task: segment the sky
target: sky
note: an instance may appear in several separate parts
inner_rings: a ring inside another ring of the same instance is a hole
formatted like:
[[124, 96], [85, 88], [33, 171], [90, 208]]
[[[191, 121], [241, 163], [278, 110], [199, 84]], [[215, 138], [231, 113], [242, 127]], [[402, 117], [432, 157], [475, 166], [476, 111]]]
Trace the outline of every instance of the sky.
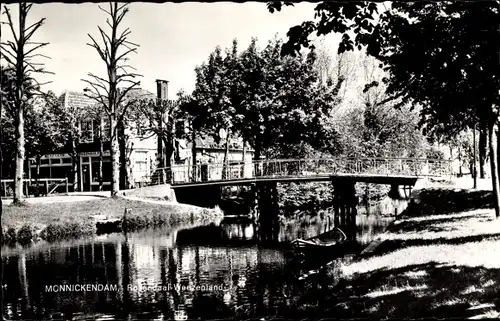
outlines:
[[[138, 53], [130, 56], [130, 63], [142, 75], [141, 88], [156, 92], [155, 79], [169, 80], [169, 99], [175, 98], [175, 94], [181, 89], [191, 92], [195, 84], [195, 67], [207, 60], [208, 56], [219, 44], [222, 48], [231, 47], [233, 38], [238, 39], [240, 50], [244, 50], [249, 44], [252, 37], [257, 37], [259, 46], [263, 47], [277, 35], [285, 40], [289, 28], [314, 17], [314, 3], [298, 3], [293, 7], [284, 7], [281, 12], [269, 13], [264, 3], [240, 3], [221, 2], [217, 3], [166, 3], [162, 4], [142, 3], [130, 3], [130, 11], [123, 21], [123, 29], [130, 26], [131, 32], [129, 40], [140, 45]], [[52, 83], [44, 86], [44, 90], [52, 90], [58, 95], [67, 90], [81, 91], [87, 86], [81, 79], [92, 79], [87, 76], [89, 71], [103, 76], [106, 67], [94, 49], [86, 45], [90, 40], [88, 32], [97, 40], [99, 36], [98, 25], [107, 31], [106, 14], [94, 3], [74, 4], [49, 3], [33, 5], [28, 22], [33, 22], [46, 17], [45, 23], [33, 37], [34, 41], [51, 43], [40, 51], [52, 59], [37, 58], [36, 62], [44, 62], [47, 70], [55, 73], [55, 75], [42, 75], [39, 81], [52, 81]], [[324, 41], [334, 54], [338, 41], [338, 35], [330, 35]], [[4, 25], [1, 38], [7, 39], [11, 33]], [[17, 17], [17, 5], [10, 5], [13, 16]], [[2, 14], [2, 21], [7, 20]], [[106, 7], [107, 3], [99, 4]]]

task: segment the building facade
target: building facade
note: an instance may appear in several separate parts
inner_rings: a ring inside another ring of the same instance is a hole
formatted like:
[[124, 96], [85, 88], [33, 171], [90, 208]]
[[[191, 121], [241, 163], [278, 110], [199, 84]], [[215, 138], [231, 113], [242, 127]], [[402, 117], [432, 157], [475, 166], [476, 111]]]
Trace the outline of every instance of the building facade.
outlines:
[[[85, 96], [85, 92], [66, 91], [60, 98], [64, 108], [70, 109], [79, 115], [77, 126], [81, 133], [78, 145], [69, 143], [66, 147], [56, 152], [42, 156], [39, 163], [34, 158], [29, 161], [29, 178], [68, 179], [70, 191], [88, 191], [109, 190], [111, 183], [111, 168], [110, 143], [108, 138], [109, 124], [106, 117], [96, 117], [94, 111], [95, 101]], [[145, 132], [139, 125], [129, 121], [118, 133], [120, 149], [120, 189], [126, 189], [138, 187], [150, 184], [157, 167], [158, 157], [158, 137]], [[212, 138], [197, 138], [195, 151], [198, 164], [222, 163], [224, 159], [225, 147], [223, 143], [216, 144]], [[176, 139], [172, 165], [193, 165], [193, 155], [192, 144], [180, 139]], [[235, 140], [230, 146], [228, 160], [230, 164], [240, 164], [251, 161], [254, 152], [247, 148], [244, 156], [241, 142]], [[139, 88], [131, 90], [130, 94], [133, 98], [156, 99], [155, 94]], [[62, 191], [66, 188], [62, 186], [58, 188]], [[100, 174], [102, 172], [102, 186]]]
[[[30, 178], [41, 178], [62, 179], [67, 178], [70, 184], [70, 190], [85, 191], [95, 191], [100, 189], [100, 172], [102, 172], [102, 188], [109, 191], [111, 183], [111, 168], [110, 145], [108, 137], [109, 125], [106, 117], [99, 119], [93, 116], [92, 109], [95, 105], [95, 101], [85, 96], [84, 92], [66, 91], [60, 98], [65, 108], [78, 112], [79, 117], [77, 125], [81, 133], [79, 142], [77, 146], [67, 146], [55, 153], [44, 155], [38, 165], [35, 159], [31, 159], [28, 174]], [[120, 176], [127, 176], [128, 186], [121, 188], [128, 188], [144, 184], [154, 170], [156, 153], [156, 137], [144, 137], [138, 127], [131, 124], [120, 132], [119, 136], [121, 159], [121, 172]], [[154, 97], [153, 93], [140, 89], [135, 89], [134, 96]], [[102, 171], [98, 170], [102, 161]], [[124, 185], [122, 177], [120, 185]]]

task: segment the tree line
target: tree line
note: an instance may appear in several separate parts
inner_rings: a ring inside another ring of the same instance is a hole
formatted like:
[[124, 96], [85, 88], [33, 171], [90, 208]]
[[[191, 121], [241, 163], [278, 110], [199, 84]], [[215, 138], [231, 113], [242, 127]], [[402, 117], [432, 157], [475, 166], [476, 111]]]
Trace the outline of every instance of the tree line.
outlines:
[[[348, 3], [323, 1], [316, 5], [314, 18], [290, 28], [282, 55], [298, 53], [302, 47], [311, 47], [311, 34], [324, 35], [331, 33], [343, 34], [338, 51], [343, 52], [362, 49], [380, 61], [388, 76], [383, 79], [390, 99], [400, 101], [395, 107], [409, 104], [414, 108], [420, 108], [420, 124], [430, 135], [445, 140], [467, 129], [480, 129], [480, 163], [484, 164], [486, 145], [488, 145], [496, 216], [500, 218], [500, 169], [498, 165], [498, 127], [500, 99], [500, 65], [497, 60], [500, 44], [498, 37], [499, 8], [498, 1], [470, 2], [401, 2], [381, 3], [364, 1]], [[282, 10], [283, 6], [294, 5], [290, 2], [268, 2], [268, 11], [273, 12]], [[372, 86], [378, 86], [382, 82], [374, 82]]]
[[[105, 118], [109, 125], [105, 133], [100, 126], [100, 137], [109, 141], [112, 161], [112, 196], [116, 195], [119, 188], [120, 147], [119, 134], [128, 123], [138, 124], [148, 135], [155, 135], [166, 145], [167, 163], [163, 166], [169, 166], [175, 149], [174, 139], [187, 139], [195, 149], [196, 137], [209, 136], [226, 148], [225, 163], [231, 142], [236, 138], [241, 139], [243, 148], [252, 147], [256, 160], [262, 157], [369, 156], [392, 157], [396, 156], [421, 157], [442, 155], [431, 148], [428, 139], [433, 137], [442, 142], [454, 141], [467, 125], [464, 114], [472, 109], [469, 105], [463, 113], [452, 115], [446, 100], [438, 95], [436, 89], [429, 85], [419, 88], [398, 88], [398, 84], [408, 84], [407, 76], [413, 80], [417, 73], [407, 75], [392, 56], [382, 53], [383, 46], [390, 47], [391, 35], [384, 35], [383, 24], [404, 23], [393, 16], [382, 16], [375, 34], [368, 36], [366, 30], [377, 27], [368, 19], [376, 10], [370, 3], [352, 5], [339, 3], [332, 7], [318, 4], [317, 11], [354, 19], [361, 14], [357, 42], [362, 50], [355, 55], [347, 51], [355, 48], [348, 35], [342, 38], [338, 54], [332, 54], [328, 48], [304, 42], [312, 28], [325, 28], [321, 23], [307, 22], [291, 29], [286, 43], [276, 37], [260, 49], [258, 39], [252, 39], [248, 47], [240, 52], [237, 39], [225, 50], [218, 46], [209, 54], [207, 61], [196, 67], [195, 89], [190, 93], [180, 90], [175, 101], [158, 101], [154, 99], [130, 99], [129, 93], [140, 85], [139, 74], [128, 63], [128, 55], [137, 52], [138, 45], [129, 40], [130, 29], [119, 29], [129, 9], [126, 4], [110, 3], [108, 8], [98, 7], [108, 15], [106, 22], [110, 30], [98, 29], [101, 41], [89, 34], [89, 46], [93, 47], [105, 65], [106, 78], [90, 73], [84, 81], [90, 88], [87, 95], [96, 101], [95, 118]], [[22, 48], [28, 43], [17, 35], [31, 36], [43, 23], [43, 19], [34, 27], [21, 23], [17, 31], [11, 18], [8, 23], [15, 39], [2, 43], [2, 51], [10, 52], [6, 68], [2, 67], [2, 104], [10, 115], [2, 114], [2, 127], [6, 138], [2, 145], [5, 156], [15, 160], [14, 201], [22, 199], [22, 162], [27, 156], [36, 158], [69, 143], [74, 156], [81, 138], [81, 128], [76, 125], [81, 111], [64, 108], [53, 93], [40, 93], [40, 85], [32, 75], [45, 72], [42, 68], [28, 69], [33, 52]], [[425, 90], [437, 97], [438, 108], [433, 107], [435, 101], [413, 98]], [[337, 21], [338, 24], [320, 32], [347, 32], [348, 28]], [[20, 15], [26, 17], [32, 5], [20, 3]], [[410, 36], [403, 33], [402, 38], [410, 48]], [[480, 146], [484, 145], [485, 130], [481, 130]], [[280, 2], [273, 2], [268, 8], [279, 8]], [[439, 108], [448, 108], [448, 118], [441, 112]], [[309, 51], [300, 51], [300, 46], [309, 46]], [[444, 80], [432, 78], [435, 86]], [[404, 57], [408, 64], [415, 56]], [[363, 45], [369, 50], [363, 55]], [[196, 152], [192, 160], [196, 164]]]

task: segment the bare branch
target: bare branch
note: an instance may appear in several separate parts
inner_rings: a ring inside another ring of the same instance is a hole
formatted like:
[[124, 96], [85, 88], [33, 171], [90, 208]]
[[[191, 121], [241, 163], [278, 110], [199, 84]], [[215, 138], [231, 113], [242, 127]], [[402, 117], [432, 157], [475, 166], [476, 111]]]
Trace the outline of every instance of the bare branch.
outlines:
[[124, 43], [130, 45], [138, 47], [140, 47], [140, 45], [129, 41], [127, 40], [125, 40]]
[[4, 55], [3, 57], [10, 65], [14, 66], [17, 64], [10, 59], [12, 58], [8, 58], [10, 57]]
[[41, 54], [35, 54], [33, 55], [25, 56], [25, 59], [31, 59], [37, 57], [42, 57], [44, 58], [51, 59], [51, 57]]
[[101, 95], [95, 83], [92, 82], [84, 79], [80, 79], [90, 85], [94, 89], [95, 93], [95, 96], [87, 95], [89, 94], [84, 94], [85, 96], [94, 100], [98, 103], [102, 105], [107, 114], [109, 115], [109, 109], [105, 101], [104, 100], [105, 96]]
[[9, 42], [1, 44], [5, 47], [5, 46], [9, 46], [12, 50], [12, 52], [10, 52], [8, 48], [4, 48], [4, 50], [6, 50], [14, 55], [15, 55], [17, 61], [17, 54], [18, 48], [17, 44], [16, 44], [12, 42]]
[[[30, 55], [32, 52], [49, 44], [50, 43], [43, 43], [39, 44], [25, 53], [26, 56]], [[46, 56], [45, 56], [45, 57], [49, 58]]]
[[41, 20], [33, 24], [25, 29], [26, 32], [30, 29], [34, 27], [38, 24], [44, 21], [45, 19], [46, 18], [42, 18]]
[[134, 99], [132, 99], [128, 101], [123, 107], [118, 120], [120, 122], [122, 122], [124, 118], [127, 113], [127, 112], [130, 107], [131, 106], [136, 103], [136, 100]]
[[131, 83], [131, 85], [124, 90], [117, 98], [118, 98], [116, 103], [117, 103], [118, 107], [121, 104], [126, 97], [126, 96], [130, 90], [134, 89], [136, 86], [140, 85], [140, 81], [135, 81], [137, 82], [130, 81]]
[[14, 29], [14, 26], [13, 21], [11, 16], [10, 11], [7, 7], [8, 6], [4, 6], [5, 12], [7, 16], [8, 20], [8, 25], [9, 25], [13, 36], [16, 43], [20, 42], [19, 41], [18, 37]]
[[130, 28], [127, 27], [117, 39], [118, 39], [120, 43], [120, 39], [121, 41], [125, 41], [126, 37], [131, 33]]
[[101, 36], [103, 40], [104, 46], [105, 44], [106, 52], [110, 53], [109, 52], [108, 42], [110, 45], [112, 42], [109, 36], [104, 32], [100, 26], [98, 26], [98, 28], [100, 32]]
[[106, 54], [102, 51], [102, 49], [92, 36], [89, 33], [88, 35], [91, 39], [93, 42], [93, 44], [89, 44], [89, 43], [86, 44], [96, 49], [101, 57], [106, 63], [106, 64], [109, 68], [108, 55], [104, 55]]
[[121, 59], [127, 55], [132, 52], [137, 52], [137, 48], [133, 48], [126, 51], [126, 52], [119, 56], [116, 60], [116, 62], [120, 61]]
[[[8, 51], [3, 51], [6, 52], [12, 56], [14, 58], [9, 58], [8, 56], [4, 55], [3, 56], [4, 59], [7, 60], [8, 63], [14, 66], [16, 65], [17, 61], [17, 57], [15, 55]], [[11, 60], [12, 59], [14, 60]]]
[[129, 4], [125, 4], [116, 10], [117, 14], [118, 12], [118, 17], [116, 19], [116, 25], [120, 24], [124, 17], [128, 12], [129, 11], [128, 8], [124, 8]]
[[132, 66], [127, 64], [128, 65], [123, 65], [118, 67], [121, 68], [123, 70], [125, 70], [125, 68], [129, 68], [133, 70], [137, 70], [136, 68]]
[[32, 26], [34, 26], [34, 27], [26, 36], [25, 34], [24, 40], [26, 41], [30, 39], [32, 35], [36, 32], [36, 30], [42, 26], [44, 21], [45, 21], [45, 18], [43, 18]]
[[109, 13], [106, 9], [103, 8], [99, 5], [98, 4], [98, 8], [109, 15], [112, 15], [110, 11]]
[[117, 11], [121, 11], [123, 8], [128, 6], [128, 3], [126, 3], [124, 4], [117, 9]]
[[94, 73], [88, 73], [88, 75], [94, 78], [102, 83], [109, 84], [109, 81], [103, 78], [93, 74]]

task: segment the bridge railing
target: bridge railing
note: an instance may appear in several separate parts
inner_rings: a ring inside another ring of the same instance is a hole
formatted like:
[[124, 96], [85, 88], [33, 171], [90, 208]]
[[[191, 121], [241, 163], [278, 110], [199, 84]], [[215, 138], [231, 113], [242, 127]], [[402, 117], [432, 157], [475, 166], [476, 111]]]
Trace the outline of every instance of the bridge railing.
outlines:
[[157, 170], [152, 178], [152, 184], [170, 183], [176, 184], [215, 181], [259, 178], [294, 177], [305, 177], [324, 176], [338, 174], [355, 174], [395, 176], [410, 176], [423, 177], [428, 176], [443, 177], [452, 175], [451, 160], [404, 158], [311, 158], [307, 159], [280, 159], [252, 161], [248, 163], [232, 164], [215, 163], [191, 165], [178, 165], [167, 168], [161, 168]]

